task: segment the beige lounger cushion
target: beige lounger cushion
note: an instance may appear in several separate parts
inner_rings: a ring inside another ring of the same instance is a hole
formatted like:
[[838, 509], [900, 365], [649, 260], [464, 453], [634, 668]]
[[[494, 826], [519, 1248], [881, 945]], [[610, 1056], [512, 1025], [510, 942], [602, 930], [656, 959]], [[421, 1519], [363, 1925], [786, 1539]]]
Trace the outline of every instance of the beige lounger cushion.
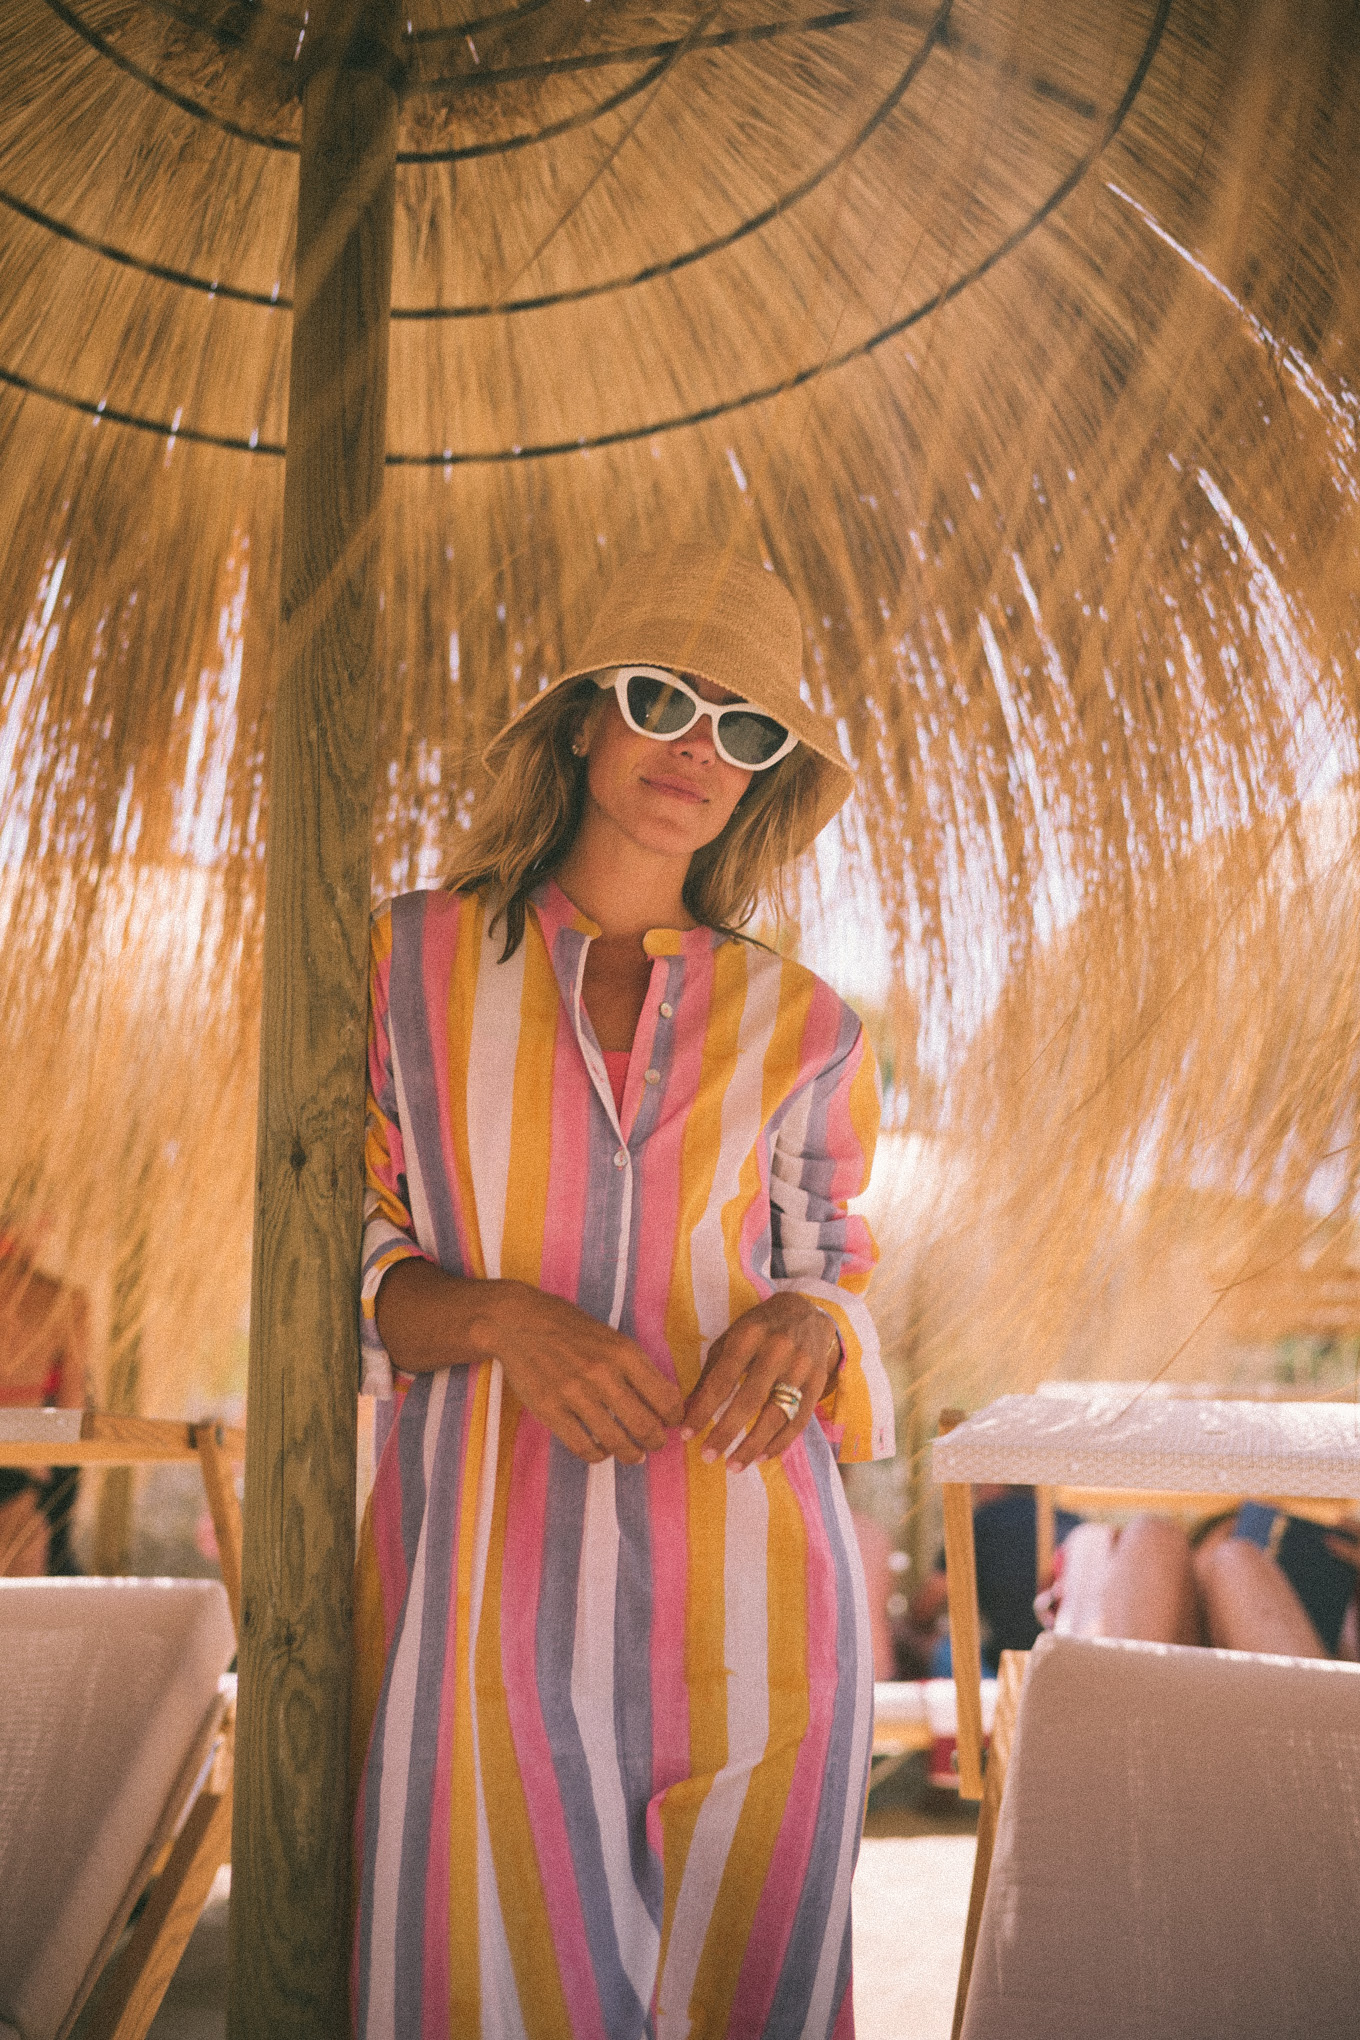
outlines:
[[236, 1647], [226, 1594], [216, 1581], [0, 1580], [0, 2034], [8, 2023], [26, 2040], [54, 2040], [136, 1898], [154, 1849], [190, 1790], [221, 1710], [217, 1684]]
[[1141, 1490], [1360, 1498], [1360, 1411], [1355, 1403], [1278, 1404], [1240, 1401], [1193, 1401], [1136, 1396], [1122, 1403], [1107, 1396], [1012, 1395], [999, 1398], [933, 1443], [932, 1478], [941, 1483], [993, 1481]]
[[1360, 1666], [1048, 1635], [1034, 1649], [1018, 1716], [963, 2028], [963, 2040], [1321, 2040], [1360, 2032]]

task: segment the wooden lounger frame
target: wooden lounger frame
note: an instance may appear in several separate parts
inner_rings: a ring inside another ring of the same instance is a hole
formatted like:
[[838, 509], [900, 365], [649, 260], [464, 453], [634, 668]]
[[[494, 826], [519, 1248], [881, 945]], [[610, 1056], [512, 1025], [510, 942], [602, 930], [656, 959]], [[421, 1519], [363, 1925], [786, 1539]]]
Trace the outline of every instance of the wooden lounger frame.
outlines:
[[[973, 1483], [941, 1481], [952, 1663], [958, 1701], [958, 1774], [961, 1800], [984, 1800], [980, 1628], [972, 1513]], [[1036, 1487], [1036, 1592], [1052, 1582], [1056, 1511], [1060, 1506], [1082, 1514], [1153, 1511], [1193, 1516], [1232, 1511], [1249, 1498], [1239, 1492], [1209, 1489], [1201, 1491], [1069, 1485]], [[1352, 1519], [1356, 1511], [1356, 1499], [1258, 1494], [1254, 1497], [1287, 1514], [1329, 1525]], [[942, 1411], [937, 1434], [943, 1437], [966, 1420], [962, 1410]]]
[[[150, 1891], [149, 1899], [122, 1953], [104, 1974], [98, 2000], [86, 2028], [87, 2040], [144, 2040], [201, 1912], [218, 1869], [230, 1859], [234, 1752], [234, 1707], [227, 1708], [209, 1772]], [[218, 1544], [222, 1578], [239, 1642], [241, 1621], [242, 1521], [232, 1467], [244, 1459], [245, 1431], [210, 1421], [193, 1423], [87, 1412], [83, 1413], [78, 1440], [0, 1440], [0, 1466], [103, 1466], [198, 1461]]]

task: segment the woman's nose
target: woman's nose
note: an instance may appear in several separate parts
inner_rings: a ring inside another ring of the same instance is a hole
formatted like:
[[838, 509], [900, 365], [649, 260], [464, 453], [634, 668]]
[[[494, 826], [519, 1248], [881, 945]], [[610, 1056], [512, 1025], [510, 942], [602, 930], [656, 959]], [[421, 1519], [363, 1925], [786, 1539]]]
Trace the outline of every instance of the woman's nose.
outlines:
[[713, 719], [709, 715], [701, 713], [690, 728], [677, 741], [677, 746], [684, 755], [709, 760], [716, 756]]

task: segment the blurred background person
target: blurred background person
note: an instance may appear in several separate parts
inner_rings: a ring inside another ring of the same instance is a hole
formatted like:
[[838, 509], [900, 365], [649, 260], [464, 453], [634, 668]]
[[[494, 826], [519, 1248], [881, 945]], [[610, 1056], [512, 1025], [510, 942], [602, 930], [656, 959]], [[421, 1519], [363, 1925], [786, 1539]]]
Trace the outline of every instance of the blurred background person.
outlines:
[[[0, 1225], [0, 1408], [81, 1408], [85, 1402], [89, 1344], [88, 1305], [84, 1292], [35, 1267], [31, 1250], [14, 1227]], [[30, 1576], [78, 1571], [71, 1553], [69, 1535], [79, 1474], [76, 1468], [0, 1468], [0, 1576]]]

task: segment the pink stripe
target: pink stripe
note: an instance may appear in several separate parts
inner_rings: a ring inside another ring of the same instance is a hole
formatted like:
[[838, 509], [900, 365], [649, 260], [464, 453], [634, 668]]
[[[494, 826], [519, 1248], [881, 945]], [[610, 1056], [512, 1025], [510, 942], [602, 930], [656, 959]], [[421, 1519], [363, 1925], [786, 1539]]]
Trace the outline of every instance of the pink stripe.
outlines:
[[549, 1144], [548, 1221], [544, 1231], [540, 1286], [543, 1290], [576, 1302], [582, 1287], [581, 1265], [587, 1196], [587, 1171], [590, 1136], [590, 1113], [595, 1094], [564, 1000], [559, 1006]]
[[400, 1414], [389, 1433], [375, 1476], [370, 1517], [379, 1580], [384, 1626], [385, 1652], [390, 1655], [398, 1619], [410, 1583], [402, 1531], [402, 1504], [398, 1447]]
[[[635, 1240], [634, 1335], [652, 1360], [672, 1379], [678, 1379], [677, 1357], [671, 1354], [666, 1335], [666, 1317], [674, 1274], [687, 1286], [691, 1272], [683, 1247], [677, 1269], [677, 1241], [683, 1229], [687, 1234], [702, 1215], [705, 1186], [683, 1181], [683, 1148], [686, 1126], [699, 1090], [704, 1048], [709, 1032], [714, 980], [714, 953], [711, 947], [686, 956], [681, 1009], [684, 1025], [676, 1030], [677, 1046], [667, 1078], [660, 1119], [641, 1156], [644, 1221]], [[697, 1378], [697, 1353], [684, 1355], [686, 1379], [678, 1380], [682, 1391], [689, 1394]], [[686, 1190], [700, 1201], [681, 1228], [681, 1199]]]
[[546, 1521], [551, 1438], [538, 1422], [519, 1420], [516, 1427], [509, 1484], [515, 1501], [507, 1516], [501, 1581], [496, 1586], [501, 1628], [503, 1684], [518, 1778], [524, 1797], [550, 1923], [553, 1948], [573, 2034], [581, 2040], [605, 2040], [605, 2029], [551, 1745], [543, 1722], [537, 1687], [536, 1633]]
[[854, 2040], [853, 1971], [847, 1977], [842, 2001], [832, 2033], [831, 2040]]
[[[652, 1573], [651, 1622], [652, 1788], [646, 1815], [648, 1843], [658, 1863], [663, 1860], [661, 1797], [672, 1785], [688, 1777], [691, 1769], [689, 1691], [686, 1675], [685, 1622], [688, 1587], [688, 1540], [684, 1535], [652, 1536], [650, 1540]], [[646, 1461], [650, 1524], [684, 1524], [687, 1507], [687, 1456], [689, 1449], [675, 1436], [661, 1450]]]
[[[480, 1402], [471, 1377], [464, 1398], [461, 1431], [457, 1449], [458, 1491], [454, 1499], [444, 1654], [436, 1731], [437, 1738], [425, 1886], [425, 1924], [422, 1966], [422, 2040], [447, 2040], [449, 1993], [449, 1918], [452, 1901], [450, 1860], [451, 1780], [454, 1729], [460, 1714], [467, 1718], [466, 1698], [460, 1707], [459, 1684], [467, 1678], [467, 1638], [458, 1631], [458, 1593], [461, 1515], [474, 1416]], [[459, 1903], [478, 1902], [475, 1890], [461, 1893]]]
[[[866, 1049], [865, 1037], [861, 1036], [858, 1051], [850, 1056], [836, 1084], [826, 1097], [826, 1150], [835, 1160], [830, 1194], [840, 1201], [857, 1194], [863, 1185], [863, 1152], [850, 1112], [850, 1094], [854, 1076]], [[843, 1009], [835, 993], [819, 981], [813, 1000], [801, 1048], [805, 1071], [823, 1071], [838, 1051]]]
[[[799, 1747], [783, 1817], [753, 1921], [729, 2019], [729, 2031], [757, 2033], [764, 2030], [786, 1954], [811, 1855], [833, 1721], [839, 1673], [836, 1656], [836, 1576], [815, 1484], [801, 1440], [780, 1463], [801, 1509], [806, 1526], [809, 1725]], [[766, 1477], [772, 1485], [780, 1476], [776, 1470]]]

